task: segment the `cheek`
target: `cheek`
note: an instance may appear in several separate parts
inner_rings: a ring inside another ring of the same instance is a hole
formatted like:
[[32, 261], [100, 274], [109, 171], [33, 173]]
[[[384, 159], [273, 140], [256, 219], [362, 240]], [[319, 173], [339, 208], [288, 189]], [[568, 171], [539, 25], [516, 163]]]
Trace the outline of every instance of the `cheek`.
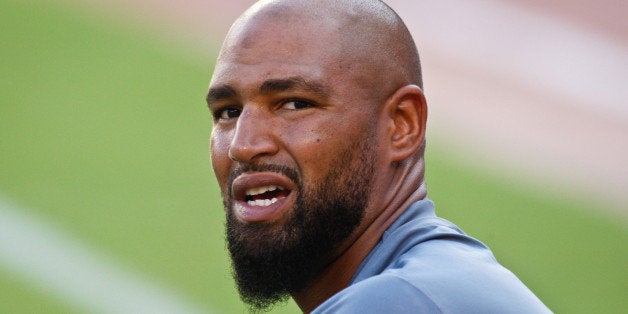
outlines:
[[218, 182], [223, 190], [226, 183], [229, 173], [231, 166], [231, 160], [228, 155], [230, 142], [228, 134], [224, 132], [219, 132], [213, 131], [210, 140], [210, 157], [213, 170]]
[[306, 178], [310, 178], [317, 180], [325, 176], [329, 168], [333, 166], [343, 146], [336, 133], [337, 126], [322, 126], [318, 128], [303, 129], [302, 136], [291, 136], [286, 139], [286, 147], [289, 147], [292, 157]]
[[325, 149], [325, 143], [329, 143], [330, 133], [329, 128], [319, 126], [317, 127], [290, 127], [288, 132], [284, 132], [280, 136], [286, 147], [291, 147], [294, 154], [301, 155], [301, 158], [306, 157], [311, 157], [309, 159], [316, 157], [315, 155], [319, 155], [321, 150]]

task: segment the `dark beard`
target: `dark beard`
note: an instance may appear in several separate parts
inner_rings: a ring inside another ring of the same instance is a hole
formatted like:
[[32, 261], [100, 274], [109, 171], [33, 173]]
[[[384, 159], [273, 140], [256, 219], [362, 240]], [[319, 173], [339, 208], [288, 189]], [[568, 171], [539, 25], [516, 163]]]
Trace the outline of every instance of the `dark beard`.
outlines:
[[242, 299], [255, 311], [268, 309], [278, 302], [287, 300], [290, 294], [300, 291], [308, 285], [337, 256], [331, 256], [332, 251], [355, 230], [363, 218], [369, 198], [375, 163], [375, 149], [371, 146], [372, 136], [366, 134], [367, 140], [357, 141], [342, 154], [325, 178], [315, 186], [308, 189], [304, 188], [297, 172], [291, 168], [274, 165], [262, 165], [238, 168], [232, 175], [228, 187], [236, 177], [244, 171], [273, 171], [288, 176], [296, 185], [297, 197], [295, 207], [285, 223], [280, 229], [268, 223], [242, 223], [234, 216], [230, 190], [223, 197], [227, 214], [227, 239], [236, 281]]

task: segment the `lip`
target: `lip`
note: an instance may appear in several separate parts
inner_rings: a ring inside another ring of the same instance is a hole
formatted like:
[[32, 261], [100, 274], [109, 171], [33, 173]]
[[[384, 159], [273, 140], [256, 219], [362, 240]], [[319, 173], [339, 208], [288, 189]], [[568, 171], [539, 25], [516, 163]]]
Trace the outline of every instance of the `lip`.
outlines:
[[[234, 202], [234, 213], [241, 221], [248, 222], [263, 222], [277, 220], [289, 208], [291, 203], [294, 203], [295, 187], [295, 183], [287, 177], [279, 173], [271, 172], [256, 172], [254, 173], [243, 173], [234, 180], [232, 184], [232, 190]], [[286, 196], [278, 198], [276, 202], [267, 206], [255, 206], [249, 205], [246, 201], [246, 191], [249, 189], [264, 186], [274, 185], [290, 191], [290, 193]]]

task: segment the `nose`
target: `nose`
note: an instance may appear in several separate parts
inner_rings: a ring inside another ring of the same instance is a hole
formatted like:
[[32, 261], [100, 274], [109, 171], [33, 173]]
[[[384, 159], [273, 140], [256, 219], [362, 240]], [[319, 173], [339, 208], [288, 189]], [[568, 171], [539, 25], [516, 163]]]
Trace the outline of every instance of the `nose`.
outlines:
[[244, 163], [250, 163], [262, 156], [268, 156], [273, 155], [277, 152], [278, 148], [273, 132], [272, 118], [269, 113], [265, 112], [263, 109], [249, 106], [244, 106], [243, 110], [238, 118], [235, 130], [229, 149], [229, 156], [232, 160]]

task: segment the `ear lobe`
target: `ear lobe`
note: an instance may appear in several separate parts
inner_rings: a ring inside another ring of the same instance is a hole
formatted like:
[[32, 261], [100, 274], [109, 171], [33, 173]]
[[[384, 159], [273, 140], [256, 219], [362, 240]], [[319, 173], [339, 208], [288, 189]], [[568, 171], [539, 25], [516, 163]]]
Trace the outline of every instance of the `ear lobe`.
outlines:
[[387, 109], [391, 123], [390, 134], [390, 148], [393, 161], [401, 161], [409, 157], [419, 150], [424, 140], [426, 127], [427, 115], [427, 104], [422, 90], [417, 85], [408, 85], [399, 89], [390, 97], [387, 105]]

